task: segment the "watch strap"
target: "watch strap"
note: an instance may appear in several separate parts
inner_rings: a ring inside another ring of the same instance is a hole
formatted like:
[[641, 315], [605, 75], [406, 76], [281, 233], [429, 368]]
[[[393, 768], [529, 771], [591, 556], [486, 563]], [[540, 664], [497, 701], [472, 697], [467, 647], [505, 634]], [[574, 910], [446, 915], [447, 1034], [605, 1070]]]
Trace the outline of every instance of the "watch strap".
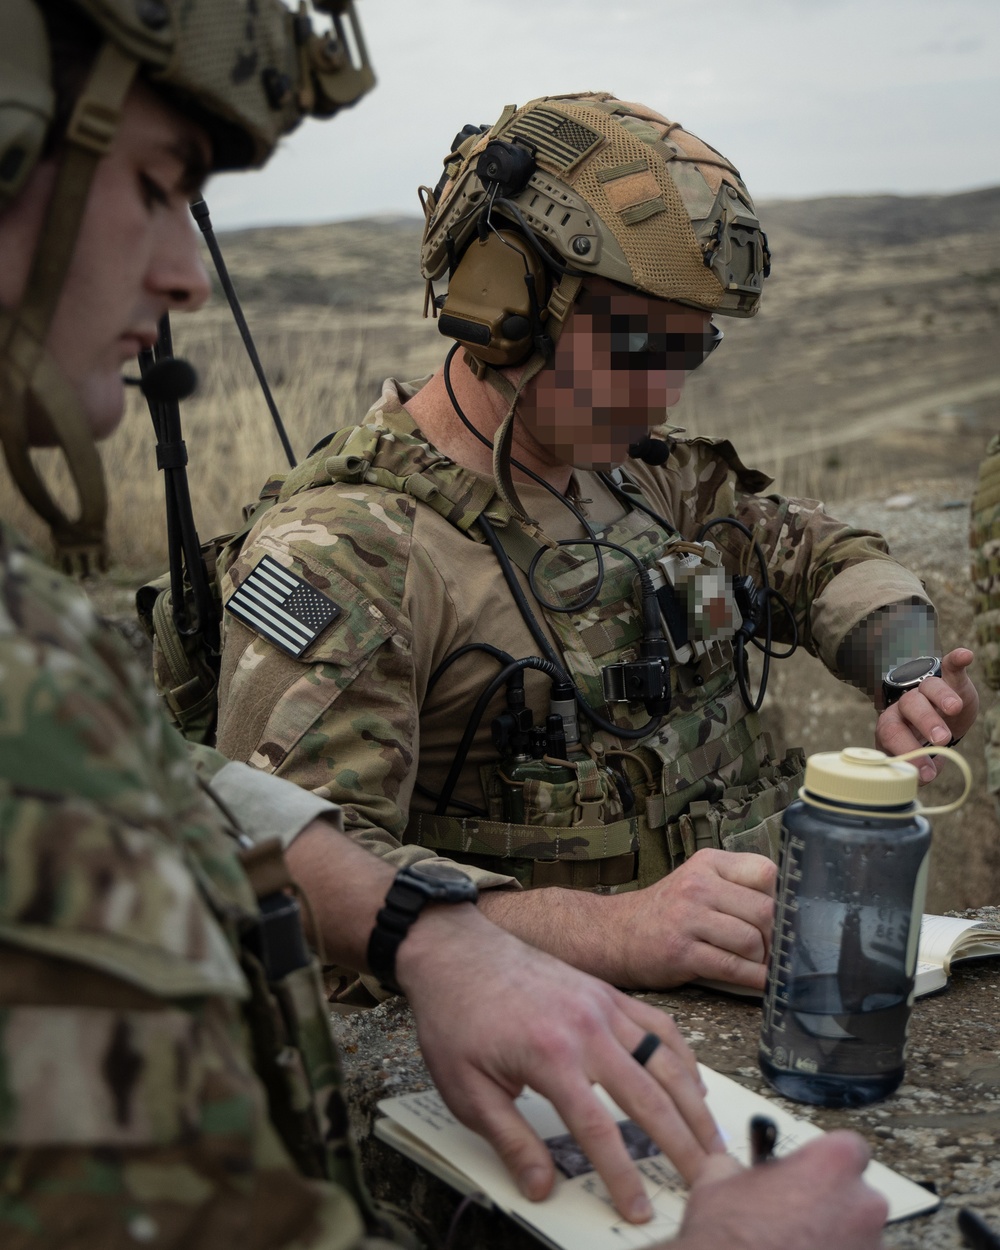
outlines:
[[387, 988], [397, 992], [402, 992], [395, 978], [395, 968], [398, 949], [429, 900], [427, 893], [398, 874], [387, 894], [383, 906], [379, 911], [369, 941], [367, 952], [367, 963], [372, 974]]
[[395, 974], [397, 951], [426, 905], [433, 903], [476, 903], [478, 895], [477, 888], [470, 878], [460, 870], [443, 865], [435, 873], [428, 868], [422, 872], [420, 864], [405, 866], [398, 871], [377, 916], [367, 949], [367, 966], [383, 985], [395, 992], [401, 992]]

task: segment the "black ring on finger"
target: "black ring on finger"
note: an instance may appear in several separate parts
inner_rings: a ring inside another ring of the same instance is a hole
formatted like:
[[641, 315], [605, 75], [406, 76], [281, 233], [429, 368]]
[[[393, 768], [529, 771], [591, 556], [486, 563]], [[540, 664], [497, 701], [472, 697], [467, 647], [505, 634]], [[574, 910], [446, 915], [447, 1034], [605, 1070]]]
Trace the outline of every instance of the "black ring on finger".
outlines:
[[661, 1038], [653, 1033], [647, 1032], [631, 1053], [633, 1058], [642, 1066], [646, 1065], [648, 1061], [661, 1043]]

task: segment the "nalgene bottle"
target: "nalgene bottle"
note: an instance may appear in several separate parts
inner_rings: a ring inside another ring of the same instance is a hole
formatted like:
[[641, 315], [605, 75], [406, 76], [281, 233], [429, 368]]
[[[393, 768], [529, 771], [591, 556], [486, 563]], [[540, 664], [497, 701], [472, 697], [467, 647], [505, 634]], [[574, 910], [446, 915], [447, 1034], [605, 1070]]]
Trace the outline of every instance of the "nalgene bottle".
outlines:
[[[925, 813], [952, 809], [966, 798], [944, 808], [922, 809], [916, 798], [918, 773], [905, 757], [891, 758], [874, 749], [850, 748], [808, 758], [804, 786], [783, 817], [774, 934], [764, 1001], [759, 1060], [764, 1078], [782, 1095], [803, 1102], [841, 1107], [862, 1105], [892, 1094], [903, 1078], [906, 1039], [926, 886], [931, 832]], [[957, 760], [970, 783], [966, 762], [945, 748], [929, 748], [911, 755], [946, 754]]]

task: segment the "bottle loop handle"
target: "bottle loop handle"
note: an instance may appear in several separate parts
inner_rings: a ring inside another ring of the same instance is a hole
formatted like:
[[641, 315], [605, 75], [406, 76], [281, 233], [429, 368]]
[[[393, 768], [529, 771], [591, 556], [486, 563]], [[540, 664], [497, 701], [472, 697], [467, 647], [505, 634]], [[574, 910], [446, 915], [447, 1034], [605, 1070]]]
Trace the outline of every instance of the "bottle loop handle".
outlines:
[[951, 747], [945, 746], [933, 746], [929, 745], [891, 758], [900, 762], [906, 762], [912, 759], [927, 756], [943, 756], [949, 759], [959, 767], [965, 782], [964, 790], [958, 798], [950, 803], [926, 808], [917, 800], [917, 807], [921, 814], [926, 815], [944, 814], [955, 810], [964, 804], [972, 788], [973, 780], [971, 769], [965, 758]]

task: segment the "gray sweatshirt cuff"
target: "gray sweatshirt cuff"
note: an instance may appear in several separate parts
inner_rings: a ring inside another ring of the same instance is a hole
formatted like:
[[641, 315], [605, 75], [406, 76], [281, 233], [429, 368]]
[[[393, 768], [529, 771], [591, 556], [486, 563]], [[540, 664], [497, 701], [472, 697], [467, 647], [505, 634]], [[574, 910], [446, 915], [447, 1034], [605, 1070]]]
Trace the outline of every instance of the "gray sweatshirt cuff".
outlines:
[[301, 832], [317, 818], [326, 819], [337, 831], [344, 832], [340, 807], [288, 781], [238, 762], [230, 762], [225, 764], [208, 782], [211, 792], [237, 820], [241, 829], [256, 843], [275, 836], [280, 838], [283, 846], [288, 847]]

